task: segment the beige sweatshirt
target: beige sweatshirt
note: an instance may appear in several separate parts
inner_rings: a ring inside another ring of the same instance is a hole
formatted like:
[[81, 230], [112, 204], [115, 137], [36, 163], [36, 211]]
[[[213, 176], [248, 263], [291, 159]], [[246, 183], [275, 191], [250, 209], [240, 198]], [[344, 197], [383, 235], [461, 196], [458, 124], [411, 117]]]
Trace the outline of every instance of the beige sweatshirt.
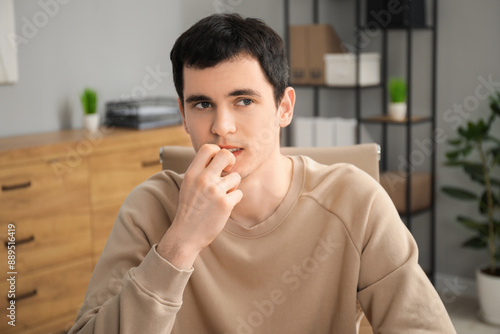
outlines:
[[175, 216], [179, 189], [183, 176], [167, 171], [156, 174], [135, 189], [124, 202], [89, 285], [84, 304], [70, 333], [150, 333], [288, 333], [323, 333], [356, 334], [357, 300], [377, 333], [456, 333], [438, 295], [417, 262], [418, 254], [416, 243], [401, 220], [388, 195], [375, 180], [355, 167], [345, 164], [325, 166], [305, 157], [291, 157], [293, 162], [292, 183], [287, 194], [270, 218], [251, 228], [245, 228], [230, 219], [222, 233], [200, 253], [191, 271], [178, 270], [158, 255], [155, 248]]

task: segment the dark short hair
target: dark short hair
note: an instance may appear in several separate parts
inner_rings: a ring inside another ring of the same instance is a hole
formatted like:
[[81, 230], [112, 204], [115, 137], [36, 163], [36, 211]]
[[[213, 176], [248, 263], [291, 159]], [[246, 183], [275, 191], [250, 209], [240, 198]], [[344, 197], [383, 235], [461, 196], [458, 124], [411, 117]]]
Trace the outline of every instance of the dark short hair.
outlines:
[[184, 97], [183, 92], [184, 85], [183, 76], [183, 66], [199, 69], [211, 68], [225, 61], [232, 60], [241, 55], [248, 55], [258, 61], [267, 79], [273, 88], [275, 101], [278, 106], [288, 85], [289, 68], [283, 41], [277, 33], [260, 19], [252, 18], [243, 18], [237, 14], [215, 14], [204, 18], [199, 21], [181, 35], [176, 41], [171, 51], [170, 56], [172, 63], [174, 84], [178, 95], [183, 102]]

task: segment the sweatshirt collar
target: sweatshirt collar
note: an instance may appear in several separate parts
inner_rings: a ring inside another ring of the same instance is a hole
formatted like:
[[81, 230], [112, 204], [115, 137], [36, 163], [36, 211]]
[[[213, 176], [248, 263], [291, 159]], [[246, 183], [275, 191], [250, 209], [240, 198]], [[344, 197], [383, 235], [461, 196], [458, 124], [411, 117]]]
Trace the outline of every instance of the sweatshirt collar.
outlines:
[[265, 220], [256, 225], [249, 228], [240, 225], [230, 217], [224, 229], [224, 230], [229, 233], [240, 237], [253, 238], [262, 236], [272, 232], [282, 223], [285, 221], [287, 216], [294, 206], [303, 188], [305, 171], [304, 170], [304, 162], [302, 156], [290, 156], [292, 163], [292, 178], [290, 186], [286, 194], [272, 215]]

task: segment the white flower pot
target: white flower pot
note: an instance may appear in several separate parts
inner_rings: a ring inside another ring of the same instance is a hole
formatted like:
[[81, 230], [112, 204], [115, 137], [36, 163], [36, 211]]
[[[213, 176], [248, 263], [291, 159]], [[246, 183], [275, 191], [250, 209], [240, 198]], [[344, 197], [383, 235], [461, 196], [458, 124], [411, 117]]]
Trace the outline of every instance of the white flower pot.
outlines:
[[91, 132], [95, 132], [98, 130], [99, 124], [99, 118], [97, 113], [93, 114], [88, 114], [84, 115], [84, 129], [85, 129]]
[[488, 323], [496, 325], [500, 325], [500, 276], [494, 276], [483, 273], [479, 267], [476, 271], [476, 275], [480, 308], [480, 316], [482, 320]]
[[392, 119], [397, 120], [404, 120], [406, 116], [407, 109], [407, 105], [406, 102], [401, 102], [399, 103], [390, 103], [388, 109], [389, 115]]

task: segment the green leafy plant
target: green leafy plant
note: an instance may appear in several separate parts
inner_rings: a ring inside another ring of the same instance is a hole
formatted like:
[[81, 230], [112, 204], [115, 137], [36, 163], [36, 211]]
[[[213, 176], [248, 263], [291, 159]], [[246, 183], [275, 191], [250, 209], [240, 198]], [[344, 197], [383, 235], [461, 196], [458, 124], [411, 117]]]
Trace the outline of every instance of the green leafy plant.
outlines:
[[390, 101], [393, 103], [398, 103], [405, 102], [407, 98], [407, 86], [405, 80], [401, 78], [391, 78], [389, 81], [388, 90], [389, 88]]
[[476, 219], [460, 215], [457, 217], [457, 221], [467, 228], [475, 231], [475, 236], [465, 241], [462, 246], [480, 249], [487, 248], [489, 256], [489, 266], [484, 272], [494, 275], [500, 276], [500, 269], [496, 266], [500, 259], [500, 219], [499, 215], [500, 209], [500, 179], [495, 177], [499, 175], [500, 153], [500, 140], [492, 135], [492, 129], [495, 122], [500, 115], [500, 93], [498, 92], [490, 97], [490, 113], [487, 120], [481, 119], [475, 122], [469, 121], [466, 126], [458, 127], [458, 138], [447, 141], [454, 148], [446, 153], [446, 165], [452, 167], [459, 167], [468, 175], [473, 182], [481, 187], [480, 195], [468, 189], [449, 186], [442, 187], [442, 191], [448, 195], [461, 200], [477, 202], [480, 219]]
[[83, 92], [80, 96], [80, 98], [83, 110], [86, 115], [92, 114], [96, 114], [97, 108], [98, 96], [95, 90], [89, 88], [85, 88]]

